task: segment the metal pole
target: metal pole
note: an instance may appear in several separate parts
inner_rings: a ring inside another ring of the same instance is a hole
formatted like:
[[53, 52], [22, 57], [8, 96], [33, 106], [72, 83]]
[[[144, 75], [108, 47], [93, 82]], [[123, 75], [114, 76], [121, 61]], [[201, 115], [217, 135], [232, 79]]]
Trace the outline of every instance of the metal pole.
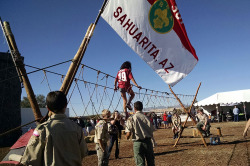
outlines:
[[96, 26], [98, 22], [100, 17], [104, 10], [107, 4], [107, 1], [109, 0], [104, 0], [103, 4], [100, 10], [99, 11], [98, 15], [94, 23]]

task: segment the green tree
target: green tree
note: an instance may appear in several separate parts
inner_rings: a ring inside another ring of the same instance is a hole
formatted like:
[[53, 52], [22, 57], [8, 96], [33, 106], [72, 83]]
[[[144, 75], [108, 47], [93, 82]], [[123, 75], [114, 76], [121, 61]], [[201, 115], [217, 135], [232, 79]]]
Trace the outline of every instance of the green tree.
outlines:
[[[36, 96], [36, 98], [39, 108], [45, 108], [46, 106], [45, 96], [40, 94]], [[23, 97], [23, 99], [21, 101], [21, 108], [30, 108], [31, 106], [29, 101], [27, 97]]]
[[30, 103], [27, 97], [23, 97], [23, 99], [21, 101], [21, 108], [30, 108], [30, 106], [31, 108]]

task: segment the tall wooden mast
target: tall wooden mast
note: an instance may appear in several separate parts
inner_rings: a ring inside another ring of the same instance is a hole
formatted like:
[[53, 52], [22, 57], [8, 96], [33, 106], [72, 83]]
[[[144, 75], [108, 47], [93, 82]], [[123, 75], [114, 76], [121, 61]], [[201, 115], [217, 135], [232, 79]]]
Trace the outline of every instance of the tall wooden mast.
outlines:
[[104, 0], [104, 2], [100, 10], [99, 11], [98, 15], [94, 23], [90, 23], [92, 24], [89, 26], [84, 38], [69, 68], [64, 80], [60, 89], [60, 91], [61, 91], [67, 95], [74, 79], [80, 65], [85, 52], [87, 48], [89, 42], [93, 34], [93, 32], [105, 7], [107, 2], [107, 0]]
[[31, 85], [27, 75], [26, 70], [23, 63], [23, 60], [20, 54], [16, 44], [14, 36], [12, 33], [10, 26], [8, 22], [3, 22], [3, 24], [1, 19], [0, 18], [1, 26], [2, 28], [8, 44], [11, 54], [14, 64], [15, 65], [20, 79], [23, 84], [27, 94], [27, 97], [29, 101], [36, 121], [42, 118], [42, 116], [34, 93]]

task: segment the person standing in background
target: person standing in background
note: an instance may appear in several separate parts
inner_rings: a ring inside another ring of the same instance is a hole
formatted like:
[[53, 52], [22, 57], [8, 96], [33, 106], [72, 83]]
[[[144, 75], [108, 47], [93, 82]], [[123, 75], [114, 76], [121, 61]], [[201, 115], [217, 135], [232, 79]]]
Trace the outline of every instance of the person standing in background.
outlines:
[[96, 148], [98, 159], [98, 166], [108, 166], [109, 159], [108, 158], [108, 149], [107, 144], [109, 137], [108, 130], [108, 126], [107, 122], [111, 115], [110, 111], [106, 109], [105, 108], [102, 112], [102, 118], [97, 124], [95, 127], [95, 134], [94, 141], [96, 144]]
[[235, 106], [233, 110], [234, 118], [234, 122], [238, 122], [239, 120], [238, 121], [239, 115], [239, 108], [238, 108]]

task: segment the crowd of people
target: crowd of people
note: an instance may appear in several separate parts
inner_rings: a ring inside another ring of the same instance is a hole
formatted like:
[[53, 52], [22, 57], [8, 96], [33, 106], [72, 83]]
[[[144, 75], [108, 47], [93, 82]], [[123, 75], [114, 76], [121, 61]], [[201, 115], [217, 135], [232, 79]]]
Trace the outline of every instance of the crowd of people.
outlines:
[[[48, 109], [51, 113], [49, 120], [41, 124], [35, 129], [23, 154], [19, 161], [24, 165], [81, 165], [84, 157], [88, 155], [88, 149], [84, 137], [90, 134], [91, 130], [95, 131], [94, 141], [96, 145], [96, 149], [99, 166], [104, 166], [108, 165], [111, 152], [114, 146], [115, 148], [115, 159], [120, 159], [119, 153], [120, 151], [119, 146], [122, 136], [121, 131], [125, 129], [125, 138], [133, 141], [134, 158], [135, 158], [136, 165], [155, 165], [154, 156], [154, 148], [156, 145], [154, 138], [153, 132], [159, 128], [164, 129], [172, 128], [173, 134], [173, 139], [178, 138], [182, 130], [182, 124], [180, 116], [177, 110], [174, 109], [170, 112], [165, 112], [161, 115], [157, 115], [155, 112], [143, 113], [143, 103], [139, 101], [134, 102], [134, 115], [127, 118], [127, 116], [122, 116], [120, 112], [116, 110], [112, 113], [106, 109], [103, 110], [101, 119], [85, 119], [79, 118], [71, 120], [64, 115], [67, 104], [66, 96], [61, 91], [56, 91], [48, 93], [46, 100]], [[205, 138], [210, 135], [210, 124], [209, 117], [202, 109], [198, 107], [196, 116], [199, 120], [197, 124], [197, 128]], [[250, 126], [250, 121], [248, 121], [243, 136], [247, 136], [247, 131]], [[86, 135], [84, 135], [84, 130], [86, 130]]]
[[[109, 160], [112, 149], [115, 143], [115, 158], [119, 160], [119, 145], [121, 138], [121, 132], [124, 128], [126, 132], [125, 138], [127, 139], [131, 138], [133, 142], [134, 146], [133, 146], [136, 165], [145, 165], [145, 161], [149, 165], [154, 165], [154, 155], [153, 148], [156, 144], [154, 139], [153, 132], [161, 126], [162, 120], [158, 120], [162, 118], [154, 113], [146, 114], [142, 112], [143, 108], [143, 103], [139, 101], [134, 103], [134, 110], [135, 114], [132, 117], [122, 116], [117, 110], [112, 113], [106, 109], [102, 111], [102, 118], [96, 122], [94, 119], [87, 119], [77, 118], [71, 120], [64, 115], [67, 104], [67, 100], [65, 94], [59, 91], [53, 91], [48, 94], [46, 99], [47, 107], [51, 114], [50, 118], [45, 122], [39, 125], [34, 131], [32, 137], [31, 137], [23, 155], [19, 161], [24, 165], [81, 165], [83, 159], [88, 153], [88, 149], [84, 137], [90, 134], [91, 130], [95, 130], [95, 134], [94, 141], [96, 145], [96, 149], [98, 160], [98, 165], [108, 165]], [[168, 123], [171, 123], [168, 118]], [[86, 129], [86, 134], [83, 133]]]
[[[106, 109], [102, 110], [101, 117], [97, 120], [89, 118], [91, 119], [76, 118], [71, 120], [65, 116], [65, 111], [68, 102], [65, 94], [59, 91], [50, 92], [47, 96], [46, 100], [47, 108], [51, 115], [47, 121], [37, 126], [30, 139], [24, 152], [23, 156], [19, 157], [19, 162], [23, 165], [49, 166], [64, 165], [78, 166], [82, 165], [83, 158], [88, 155], [88, 149], [84, 137], [90, 135], [93, 129], [95, 133], [94, 140], [98, 161], [98, 166], [108, 166], [110, 155], [115, 144], [115, 158], [120, 159], [119, 153], [120, 151], [119, 146], [121, 139], [121, 131], [125, 130], [125, 137], [128, 141], [131, 137], [133, 144], [134, 157], [136, 165], [144, 165], [155, 166], [154, 148], [156, 145], [153, 132], [160, 128], [165, 129], [171, 128], [173, 133], [173, 139], [178, 138], [183, 128], [179, 112], [175, 109], [169, 112], [165, 112], [159, 116], [155, 112], [143, 113], [143, 103], [140, 101], [136, 101], [132, 108], [131, 104], [135, 95], [130, 84], [130, 79], [138, 89], [142, 88], [135, 82], [131, 70], [132, 70], [131, 63], [127, 61], [122, 64], [115, 80], [114, 91], [119, 89], [123, 102], [124, 116], [122, 116], [120, 112], [116, 110], [112, 113]], [[198, 107], [196, 116], [198, 120], [197, 127], [204, 137], [208, 137], [210, 134], [210, 126], [211, 116], [206, 115], [202, 109]], [[234, 109], [235, 121], [238, 121], [238, 110]], [[250, 125], [250, 121], [249, 121], [243, 134], [245, 136]], [[134, 114], [129, 116], [127, 109], [134, 110]], [[126, 94], [129, 95], [128, 101]]]
[[134, 103], [134, 110], [135, 114], [128, 118], [125, 113], [125, 117], [117, 110], [112, 113], [108, 110], [102, 110], [102, 119], [98, 121], [95, 127], [95, 136], [94, 141], [96, 145], [96, 148], [98, 160], [98, 165], [108, 165], [109, 160], [111, 152], [115, 145], [115, 159], [119, 159], [119, 146], [121, 139], [121, 131], [125, 129], [126, 134], [124, 138], [129, 139], [131, 136], [134, 146], [134, 155], [136, 159], [136, 165], [145, 165], [145, 159], [148, 165], [154, 165], [153, 148], [157, 145], [154, 138], [153, 133], [156, 129], [163, 128], [162, 124], [164, 124], [164, 129], [171, 128], [173, 132], [173, 139], [177, 138], [182, 128], [181, 123], [181, 119], [179, 115], [174, 108], [172, 112], [165, 112], [161, 115], [158, 115], [154, 112], [142, 113], [143, 106], [143, 102], [138, 101]]

